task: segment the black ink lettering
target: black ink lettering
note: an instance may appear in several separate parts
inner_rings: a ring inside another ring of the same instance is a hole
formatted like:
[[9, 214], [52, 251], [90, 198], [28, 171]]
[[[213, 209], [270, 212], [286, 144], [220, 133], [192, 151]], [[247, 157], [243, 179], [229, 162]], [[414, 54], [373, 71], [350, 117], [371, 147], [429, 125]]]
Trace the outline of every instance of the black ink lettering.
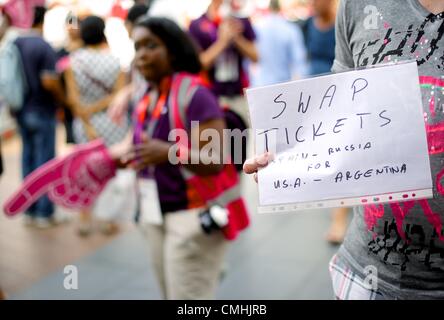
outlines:
[[294, 184], [294, 188], [302, 186], [301, 185], [301, 179], [299, 178], [297, 178]]
[[342, 182], [343, 176], [342, 172], [338, 172], [338, 173], [335, 178], [335, 183], [340, 182]]
[[[368, 81], [366, 79], [362, 78], [357, 78], [353, 83], [351, 87], [353, 90], [352, 101], [354, 101], [355, 95], [356, 93], [360, 92], [365, 89], [368, 85]], [[358, 90], [357, 91], [357, 86], [355, 86], [358, 81], [361, 81], [359, 82], [364, 83], [363, 87], [362, 87]]]
[[383, 113], [387, 112], [387, 110], [384, 110], [379, 113], [379, 117], [387, 121], [388, 122], [386, 122], [379, 126], [382, 127], [388, 125], [390, 122], [391, 124], [391, 119], [383, 116]]
[[301, 91], [299, 103], [298, 112], [306, 113], [306, 112], [308, 109], [311, 98], [311, 95], [309, 95], [306, 105], [305, 109], [304, 106], [304, 102], [302, 100], [303, 94]]
[[301, 126], [296, 130], [295, 137], [296, 141], [299, 142], [303, 142], [306, 140], [304, 139], [300, 140], [299, 138], [298, 140], [298, 134], [300, 129], [304, 127], [302, 126]]
[[339, 118], [341, 119], [337, 119], [337, 121], [333, 129], [334, 134], [335, 133], [337, 133], [341, 132], [341, 130], [337, 130], [336, 132], [336, 128], [339, 127], [344, 126], [344, 124], [339, 122], [343, 121], [348, 119], [346, 118]]
[[313, 140], [314, 142], [315, 138], [320, 136], [325, 135], [325, 131], [324, 133], [318, 133], [322, 125], [322, 122], [320, 122], [318, 127], [316, 130], [314, 123], [313, 126]]
[[277, 100], [284, 94], [279, 94], [274, 100], [275, 103], [278, 103], [283, 104], [283, 108], [281, 112], [277, 115], [271, 118], [274, 119], [275, 119], [282, 115], [285, 110], [287, 106], [286, 102], [281, 100]]
[[265, 145], [267, 153], [269, 151], [268, 148], [268, 138], [267, 133], [270, 131], [274, 130], [278, 130], [278, 128], [271, 128], [273, 129], [269, 129], [262, 132], [258, 133], [258, 135], [264, 134], [265, 136]]
[[400, 172], [399, 171], [399, 167], [394, 168], [396, 167], [392, 167], [391, 166], [390, 171], [392, 174]]
[[[331, 98], [330, 99], [328, 106], [329, 107], [330, 107], [334, 97], [336, 90], [336, 85], [331, 85], [327, 90], [325, 93], [321, 103], [319, 109], [322, 109], [323, 104], [325, 99], [327, 98]], [[330, 95], [330, 90], [333, 89], [333, 91]]]
[[360, 114], [356, 114], [356, 115], [360, 116], [360, 127], [362, 130], [363, 126], [363, 117], [361, 116], [366, 115], [370, 115], [372, 113], [358, 113]]
[[403, 164], [401, 167], [400, 173], [401, 172], [402, 173], [406, 173], [406, 164]]

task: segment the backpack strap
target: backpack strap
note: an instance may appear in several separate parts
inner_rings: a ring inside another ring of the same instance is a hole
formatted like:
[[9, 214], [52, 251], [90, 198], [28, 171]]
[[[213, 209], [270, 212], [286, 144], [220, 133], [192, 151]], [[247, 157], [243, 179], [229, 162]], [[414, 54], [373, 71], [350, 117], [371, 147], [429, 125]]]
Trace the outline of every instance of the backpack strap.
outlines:
[[189, 130], [186, 119], [186, 110], [194, 95], [197, 90], [200, 83], [197, 77], [192, 75], [189, 75], [185, 73], [177, 73], [173, 78], [169, 100], [168, 105], [170, 109], [169, 115], [170, 119], [170, 128]]

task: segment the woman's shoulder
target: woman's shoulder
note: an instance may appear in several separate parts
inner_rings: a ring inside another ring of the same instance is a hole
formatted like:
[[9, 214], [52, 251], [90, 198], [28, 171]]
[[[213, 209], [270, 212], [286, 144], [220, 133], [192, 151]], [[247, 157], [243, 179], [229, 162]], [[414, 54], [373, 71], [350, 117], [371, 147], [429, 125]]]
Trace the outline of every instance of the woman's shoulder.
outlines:
[[206, 87], [198, 84], [195, 90], [192, 101], [195, 100], [200, 103], [205, 102], [206, 102], [217, 105], [217, 100], [215, 96], [212, 91], [211, 91], [207, 88]]
[[187, 111], [188, 115], [195, 120], [197, 119], [201, 121], [217, 118], [222, 118], [222, 110], [220, 107], [216, 97], [209, 89], [199, 84], [196, 88], [188, 106]]
[[210, 104], [214, 104], [218, 106], [216, 97], [213, 93], [205, 84], [202, 78], [198, 75], [191, 74], [187, 73], [178, 73], [175, 77], [179, 76], [182, 77], [182, 81], [187, 81], [189, 86], [192, 90], [188, 92], [192, 92], [192, 96], [190, 100], [190, 104], [189, 107], [194, 107], [194, 104], [203, 104], [207, 103]]

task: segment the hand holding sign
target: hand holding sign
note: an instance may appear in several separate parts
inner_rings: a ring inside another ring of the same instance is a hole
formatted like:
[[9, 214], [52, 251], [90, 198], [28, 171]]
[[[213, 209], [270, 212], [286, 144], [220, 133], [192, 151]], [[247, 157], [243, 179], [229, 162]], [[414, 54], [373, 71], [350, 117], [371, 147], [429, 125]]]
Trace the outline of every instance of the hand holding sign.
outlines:
[[[259, 171], [259, 200], [261, 206], [289, 205], [292, 210], [310, 207], [349, 206], [365, 203], [377, 203], [430, 197], [432, 193], [432, 184], [417, 67], [414, 62], [362, 70], [358, 70], [247, 90], [247, 95], [253, 128], [256, 132], [256, 154], [270, 152], [276, 155], [267, 167]], [[273, 207], [260, 211], [276, 211]], [[245, 169], [252, 169], [248, 162]]]
[[254, 178], [256, 182], [258, 182], [257, 177], [257, 172], [258, 170], [267, 166], [269, 162], [273, 160], [273, 154], [267, 152], [246, 160], [243, 166], [243, 171], [247, 174], [254, 174]]
[[4, 210], [7, 215], [12, 216], [20, 212], [24, 212], [28, 208], [39, 198], [46, 193], [53, 202], [64, 207], [77, 209], [90, 207], [103, 189], [108, 181], [115, 175], [116, 169], [115, 165], [101, 139], [95, 141], [79, 146], [72, 152], [66, 156], [54, 159], [39, 168], [28, 175], [18, 191], [9, 198], [4, 205]]

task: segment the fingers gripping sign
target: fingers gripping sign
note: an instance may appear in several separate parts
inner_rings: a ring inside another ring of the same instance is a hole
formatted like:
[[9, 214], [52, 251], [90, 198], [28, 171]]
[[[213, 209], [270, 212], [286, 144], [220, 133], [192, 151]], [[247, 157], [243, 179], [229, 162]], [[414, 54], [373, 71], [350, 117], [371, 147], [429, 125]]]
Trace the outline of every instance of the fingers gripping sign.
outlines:
[[256, 182], [258, 181], [257, 174], [258, 170], [267, 166], [269, 162], [273, 160], [273, 156], [274, 155], [269, 152], [265, 153], [246, 160], [243, 167], [243, 171], [247, 174], [254, 174], [253, 176]]

